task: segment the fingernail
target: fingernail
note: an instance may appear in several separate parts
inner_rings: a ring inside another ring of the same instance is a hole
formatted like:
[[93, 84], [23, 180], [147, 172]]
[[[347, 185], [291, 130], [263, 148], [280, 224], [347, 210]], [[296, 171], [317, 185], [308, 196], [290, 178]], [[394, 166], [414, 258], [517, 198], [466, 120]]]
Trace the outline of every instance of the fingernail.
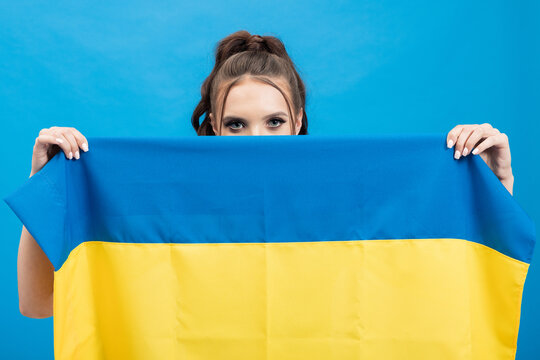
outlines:
[[468, 154], [468, 149], [465, 147], [463, 150], [463, 151], [462, 155], [465, 156]]
[[449, 148], [451, 148], [453, 145], [454, 144], [453, 140], [449, 140], [447, 146]]
[[71, 151], [68, 155], [68, 158], [71, 159], [72, 159], [73, 155]]
[[84, 142], [81, 146], [85, 152], [88, 151], [88, 145], [85, 143]]
[[60, 143], [63, 143], [63, 140], [59, 138], [56, 138], [56, 141]]
[[472, 152], [472, 154], [476, 155], [477, 153], [478, 155], [478, 150], [476, 147]]
[[79, 151], [76, 151], [75, 156], [76, 159], [79, 159], [80, 157]]
[[456, 159], [459, 159], [461, 155], [460, 151], [456, 151], [454, 155], [455, 160]]

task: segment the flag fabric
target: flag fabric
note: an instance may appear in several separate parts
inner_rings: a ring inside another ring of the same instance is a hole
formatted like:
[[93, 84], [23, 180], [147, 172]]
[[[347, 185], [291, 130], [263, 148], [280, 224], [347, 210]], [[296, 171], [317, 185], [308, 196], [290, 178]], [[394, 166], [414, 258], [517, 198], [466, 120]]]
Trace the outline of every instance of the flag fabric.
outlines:
[[90, 150], [78, 160], [68, 160], [61, 152], [4, 200], [31, 233], [54, 266], [54, 352], [57, 359], [515, 359], [522, 293], [535, 242], [535, 229], [531, 220], [478, 155], [455, 160], [452, 149], [446, 149], [446, 135], [253, 136], [152, 138], [88, 137]]

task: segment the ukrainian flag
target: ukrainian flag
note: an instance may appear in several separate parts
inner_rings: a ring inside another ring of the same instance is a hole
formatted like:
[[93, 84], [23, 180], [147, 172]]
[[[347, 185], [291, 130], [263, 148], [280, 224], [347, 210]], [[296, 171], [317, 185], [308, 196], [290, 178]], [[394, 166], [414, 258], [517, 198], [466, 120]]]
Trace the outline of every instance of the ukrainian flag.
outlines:
[[148, 138], [89, 138], [90, 150], [78, 160], [67, 160], [61, 152], [4, 200], [33, 235], [54, 266], [54, 347], [56, 359], [403, 359], [511, 359], [515, 357], [522, 293], [535, 241], [534, 224], [479, 156], [470, 156], [456, 161], [445, 145], [445, 135], [406, 136], [268, 136]]

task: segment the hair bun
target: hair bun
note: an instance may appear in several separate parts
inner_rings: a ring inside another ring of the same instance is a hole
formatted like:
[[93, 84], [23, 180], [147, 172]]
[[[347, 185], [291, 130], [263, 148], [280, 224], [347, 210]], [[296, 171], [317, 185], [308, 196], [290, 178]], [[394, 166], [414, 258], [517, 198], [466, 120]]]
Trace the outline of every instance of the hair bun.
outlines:
[[288, 58], [284, 46], [279, 39], [271, 36], [252, 35], [247, 30], [241, 30], [227, 36], [218, 43], [216, 50], [216, 66], [220, 67], [222, 63], [235, 54], [246, 51], [264, 51], [275, 54], [281, 57]]
[[265, 42], [265, 40], [262, 36], [254, 34], [255, 35], [251, 35], [249, 39], [248, 40], [248, 41], [255, 42]]
[[246, 46], [245, 50], [252, 50], [259, 51], [263, 50], [264, 51], [268, 51], [268, 47], [266, 46], [266, 42], [265, 38], [259, 35], [250, 35], [246, 42]]

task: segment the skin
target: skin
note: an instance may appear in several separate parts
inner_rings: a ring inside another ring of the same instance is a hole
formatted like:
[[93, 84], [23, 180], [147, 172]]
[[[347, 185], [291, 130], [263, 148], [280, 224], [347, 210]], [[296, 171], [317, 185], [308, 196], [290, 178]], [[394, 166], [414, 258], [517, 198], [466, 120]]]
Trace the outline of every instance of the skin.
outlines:
[[[262, 82], [246, 78], [238, 83], [230, 89], [223, 113], [223, 122], [221, 135], [225, 136], [248, 135], [292, 135], [291, 121], [288, 108], [287, 103], [280, 91], [272, 86]], [[303, 110], [301, 107], [296, 117], [296, 130], [295, 135], [297, 135], [301, 127]], [[214, 133], [219, 135], [218, 123], [214, 114], [210, 113], [209, 115]], [[282, 89], [288, 89], [286, 82], [281, 79], [272, 79], [273, 82]], [[279, 115], [271, 116], [276, 113], [282, 113]], [[289, 103], [293, 103], [291, 101], [289, 96]], [[219, 104], [216, 108], [220, 108]]]
[[[244, 135], [291, 135], [291, 129], [286, 102], [280, 92], [272, 86], [247, 78], [233, 87], [230, 92], [224, 110], [224, 123], [222, 136]], [[33, 318], [45, 318], [53, 315], [53, 292], [54, 268], [31, 234], [23, 225], [18, 254], [18, 283], [20, 312], [25, 316]], [[454, 149], [454, 157], [456, 161], [471, 154], [480, 156], [497, 176], [511, 194], [513, 189], [513, 179], [508, 136], [486, 123], [479, 125], [457, 125], [447, 134], [447, 146]], [[31, 176], [39, 171], [49, 160], [48, 150], [63, 151], [67, 159], [76, 160], [80, 158], [80, 151], [88, 151], [88, 141], [79, 131], [72, 127], [54, 127], [42, 129], [35, 141], [32, 160]], [[302, 108], [296, 116], [296, 135], [301, 127]], [[218, 134], [215, 114], [209, 114], [215, 134]], [[282, 90], [287, 88], [281, 79], [272, 79]], [[267, 115], [282, 111], [285, 115], [266, 117]], [[240, 119], [232, 119], [227, 117], [234, 117]], [[281, 122], [274, 118], [281, 118]]]
[[463, 125], [458, 125], [449, 131], [447, 138], [447, 147], [450, 148], [454, 147], [454, 159], [458, 160], [463, 157], [471, 155], [479, 155], [495, 174], [508, 191], [513, 195], [513, 188], [514, 178], [511, 166], [511, 157], [508, 137], [505, 133], [501, 133], [498, 129], [494, 128], [488, 122], [483, 124]]

